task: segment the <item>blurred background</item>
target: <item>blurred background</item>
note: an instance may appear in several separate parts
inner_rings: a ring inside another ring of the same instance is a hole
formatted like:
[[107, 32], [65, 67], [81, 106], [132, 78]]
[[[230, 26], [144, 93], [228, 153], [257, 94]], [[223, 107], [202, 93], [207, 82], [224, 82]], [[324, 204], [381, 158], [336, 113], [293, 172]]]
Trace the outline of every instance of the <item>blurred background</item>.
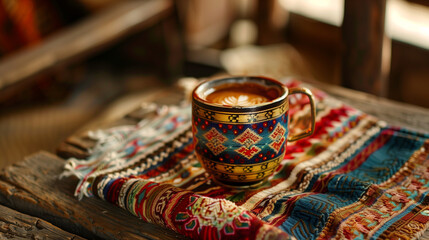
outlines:
[[156, 98], [158, 89], [175, 85], [179, 79], [186, 77], [203, 78], [222, 73], [238, 75], [263, 75], [275, 78], [294, 76], [300, 79], [327, 83], [355, 89], [379, 96], [428, 108], [429, 74], [429, 2], [425, 0], [209, 0], [39, 0], [1, 0], [0, 5], [0, 153], [0, 168], [23, 159], [26, 155], [42, 149], [54, 152], [59, 143], [89, 123], [112, 120], [137, 107], [150, 96]]

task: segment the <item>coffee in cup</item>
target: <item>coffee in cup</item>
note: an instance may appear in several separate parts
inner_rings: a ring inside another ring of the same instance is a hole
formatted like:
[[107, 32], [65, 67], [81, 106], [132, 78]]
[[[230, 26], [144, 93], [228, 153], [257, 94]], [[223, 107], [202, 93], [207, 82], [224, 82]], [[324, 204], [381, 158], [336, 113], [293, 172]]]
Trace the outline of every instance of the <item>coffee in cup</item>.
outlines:
[[252, 106], [266, 102], [272, 101], [279, 96], [280, 92], [278, 89], [272, 87], [270, 88], [264, 86], [257, 83], [230, 83], [217, 86], [210, 90], [208, 94], [205, 98], [207, 102], [219, 104], [226, 106], [237, 106], [239, 107]]

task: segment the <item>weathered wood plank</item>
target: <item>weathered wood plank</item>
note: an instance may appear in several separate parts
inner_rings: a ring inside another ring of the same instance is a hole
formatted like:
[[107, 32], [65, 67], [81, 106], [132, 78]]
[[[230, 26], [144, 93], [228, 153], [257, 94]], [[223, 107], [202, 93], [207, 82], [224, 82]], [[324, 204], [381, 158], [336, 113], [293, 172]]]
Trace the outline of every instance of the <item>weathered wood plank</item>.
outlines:
[[84, 149], [80, 146], [75, 146], [74, 144], [70, 144], [67, 140], [65, 141], [60, 143], [57, 148], [56, 151], [57, 155], [65, 159], [72, 158], [83, 159], [87, 159], [90, 155], [88, 150], [92, 145]]
[[64, 230], [87, 238], [116, 239], [183, 239], [185, 238], [170, 230], [153, 224], [147, 223], [141, 220], [122, 209], [97, 198], [85, 198], [80, 201], [73, 196], [74, 189], [76, 185], [76, 179], [70, 178], [59, 180], [59, 174], [63, 171], [64, 161], [56, 156], [46, 152], [39, 152], [27, 158], [26, 160], [5, 169], [0, 172], [0, 203], [13, 209], [17, 209], [21, 212], [43, 219], [55, 225]]
[[70, 233], [63, 230], [55, 226], [50, 223], [38, 218], [21, 213], [1, 205], [0, 206], [0, 212], [3, 214], [0, 214], [0, 239], [15, 239], [19, 238], [26, 239], [66, 239], [83, 240], [84, 238]]

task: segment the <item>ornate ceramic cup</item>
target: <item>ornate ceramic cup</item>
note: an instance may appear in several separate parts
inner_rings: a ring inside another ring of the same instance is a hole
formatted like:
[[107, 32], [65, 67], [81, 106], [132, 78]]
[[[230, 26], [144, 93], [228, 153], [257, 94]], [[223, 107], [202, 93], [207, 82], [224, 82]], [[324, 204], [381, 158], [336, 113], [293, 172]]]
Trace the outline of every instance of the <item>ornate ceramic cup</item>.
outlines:
[[[307, 88], [293, 88], [289, 89], [278, 81], [263, 77], [231, 77], [202, 82], [194, 90], [192, 96], [192, 113], [194, 141], [196, 154], [199, 160], [207, 171], [214, 177], [215, 182], [231, 187], [238, 188], [256, 187], [263, 183], [276, 169], [284, 157], [287, 141], [294, 141], [309, 136], [313, 133], [315, 124], [315, 107], [312, 93]], [[311, 107], [311, 125], [308, 130], [296, 135], [288, 136], [289, 114], [288, 116], [289, 104], [288, 95], [300, 93], [309, 96]], [[242, 93], [237, 95], [237, 91]]]

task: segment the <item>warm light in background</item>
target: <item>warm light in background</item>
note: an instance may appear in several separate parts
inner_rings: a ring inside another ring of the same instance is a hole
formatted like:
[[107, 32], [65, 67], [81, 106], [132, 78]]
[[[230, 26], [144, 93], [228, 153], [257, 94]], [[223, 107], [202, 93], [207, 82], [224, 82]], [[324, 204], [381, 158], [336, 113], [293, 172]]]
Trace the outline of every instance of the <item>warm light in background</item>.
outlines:
[[341, 26], [343, 18], [344, 0], [278, 0], [283, 7], [289, 11], [320, 21], [326, 23], [336, 26]]
[[[424, 48], [429, 49], [429, 8], [421, 5], [411, 3], [401, 0], [388, 0], [386, 4], [386, 14], [385, 27], [386, 35], [393, 39], [404, 42]], [[339, 27], [342, 23], [344, 7], [344, 0], [278, 0], [281, 5], [282, 6], [289, 11]]]
[[421, 5], [409, 3], [401, 0], [388, 0], [386, 8], [386, 24], [385, 29], [387, 35], [396, 40], [402, 41], [428, 49], [429, 49], [429, 8]]

